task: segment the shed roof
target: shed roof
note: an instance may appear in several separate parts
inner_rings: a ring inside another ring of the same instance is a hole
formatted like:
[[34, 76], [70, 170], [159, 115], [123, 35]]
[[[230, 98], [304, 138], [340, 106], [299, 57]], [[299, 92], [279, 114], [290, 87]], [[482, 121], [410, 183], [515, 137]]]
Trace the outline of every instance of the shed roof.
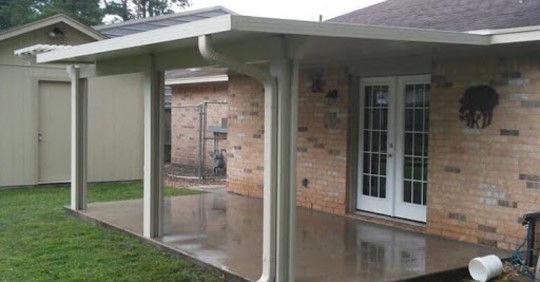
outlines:
[[0, 31], [0, 41], [8, 39], [23, 34], [59, 23], [64, 23], [81, 32], [97, 40], [105, 39], [103, 35], [91, 28], [68, 16], [64, 14], [57, 14], [50, 17], [38, 20], [22, 25]]
[[209, 8], [164, 15], [141, 19], [127, 21], [119, 23], [94, 26], [95, 29], [104, 35], [110, 38], [119, 37], [142, 32], [148, 31], [170, 26], [188, 23], [201, 20], [224, 15], [229, 14], [237, 14], [221, 6], [216, 6]]
[[540, 1], [536, 0], [418, 0], [387, 0], [387, 1], [345, 14], [329, 20], [329, 22], [335, 22], [374, 25], [418, 28], [457, 31], [468, 31], [490, 29], [500, 29], [540, 25]]

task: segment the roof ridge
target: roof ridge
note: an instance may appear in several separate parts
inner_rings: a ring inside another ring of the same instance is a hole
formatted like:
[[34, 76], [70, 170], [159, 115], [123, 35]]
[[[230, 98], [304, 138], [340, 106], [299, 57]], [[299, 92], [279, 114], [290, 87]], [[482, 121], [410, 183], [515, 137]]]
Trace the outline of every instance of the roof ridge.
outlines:
[[55, 19], [56, 18], [67, 18], [72, 20], [78, 22], [78, 21], [71, 17], [63, 13], [57, 13], [57, 14], [47, 17], [28, 22], [21, 25], [15, 26], [2, 30], [0, 30], [0, 35], [6, 34], [17, 30], [26, 28], [26, 27], [44, 22], [51, 21]]
[[[63, 13], [57, 13], [57, 14], [47, 17], [26, 23], [25, 24], [13, 27], [0, 31], [0, 41], [10, 37], [15, 36], [22, 32], [25, 32], [25, 30], [32, 30], [44, 27], [43, 25], [50, 25], [55, 24], [59, 22], [63, 22], [85, 34], [98, 40], [106, 38], [99, 32], [68, 15]], [[15, 35], [8, 35], [13, 34]]]
[[219, 6], [213, 6], [211, 7], [192, 10], [179, 12], [171, 14], [166, 14], [152, 17], [137, 19], [130, 20], [117, 23], [99, 25], [91, 27], [98, 31], [125, 26], [127, 26], [142, 23], [149, 22], [171, 18], [183, 16], [195, 15], [196, 14], [213, 11], [217, 11], [219, 10], [224, 11], [230, 14], [236, 15], [237, 13], [222, 6], [218, 5]]

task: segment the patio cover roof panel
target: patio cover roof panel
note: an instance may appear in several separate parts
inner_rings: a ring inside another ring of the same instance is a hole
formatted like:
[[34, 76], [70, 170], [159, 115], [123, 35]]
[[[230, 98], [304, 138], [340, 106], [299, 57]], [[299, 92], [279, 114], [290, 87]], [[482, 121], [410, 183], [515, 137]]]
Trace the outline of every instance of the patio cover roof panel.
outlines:
[[[234, 15], [226, 15], [177, 26], [173, 26], [113, 39], [76, 46], [64, 50], [54, 51], [38, 55], [37, 63], [92, 63], [101, 60], [139, 55], [154, 54], [176, 50], [196, 50], [197, 44], [196, 38], [201, 35], [212, 34], [216, 45], [234, 41], [248, 43], [250, 39], [283, 35], [303, 36], [310, 39], [306, 58], [330, 56], [336, 49], [343, 48], [343, 43], [348, 42], [345, 46], [355, 47], [358, 51], [363, 51], [362, 56], [368, 56], [382, 53], [395, 52], [401, 50], [451, 45], [484, 46], [489, 45], [490, 40], [489, 36], [454, 32], [356, 25], [259, 18]], [[358, 48], [363, 45], [363, 49]]]

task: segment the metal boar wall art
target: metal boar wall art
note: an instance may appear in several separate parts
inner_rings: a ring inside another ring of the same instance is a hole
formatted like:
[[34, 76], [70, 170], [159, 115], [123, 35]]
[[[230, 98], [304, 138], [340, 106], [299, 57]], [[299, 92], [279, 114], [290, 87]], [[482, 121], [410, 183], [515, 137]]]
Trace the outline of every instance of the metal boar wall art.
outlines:
[[499, 102], [499, 96], [495, 89], [486, 85], [479, 86], [472, 86], [467, 89], [462, 97], [459, 101], [461, 105], [459, 110], [460, 120], [465, 121], [469, 128], [484, 128], [490, 125], [493, 115], [493, 111]]

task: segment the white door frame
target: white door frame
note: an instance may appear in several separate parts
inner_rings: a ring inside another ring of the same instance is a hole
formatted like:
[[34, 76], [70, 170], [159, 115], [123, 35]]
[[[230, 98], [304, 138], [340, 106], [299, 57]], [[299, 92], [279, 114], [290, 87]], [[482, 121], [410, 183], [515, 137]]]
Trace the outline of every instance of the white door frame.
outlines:
[[[429, 84], [431, 81], [431, 75], [413, 75], [411, 76], [401, 76], [385, 77], [363, 78], [360, 81], [360, 98], [359, 131], [358, 170], [357, 201], [356, 208], [360, 210], [365, 211], [422, 222], [426, 222], [426, 206], [403, 202], [404, 176], [405, 108], [405, 86], [412, 83], [419, 84]], [[388, 121], [387, 158], [386, 199], [365, 196], [362, 194], [363, 186], [363, 174], [364, 170], [363, 166], [364, 140], [363, 136], [364, 130], [364, 125], [365, 87], [370, 85], [388, 85], [389, 92], [388, 99]]]
[[[358, 181], [357, 208], [371, 212], [388, 215], [394, 215], [394, 196], [393, 189], [388, 189], [394, 186], [394, 173], [393, 150], [395, 126], [394, 124], [395, 118], [395, 99], [393, 99], [392, 94], [395, 90], [396, 84], [396, 77], [375, 77], [373, 78], [363, 78], [360, 82], [360, 112], [359, 133], [363, 136], [359, 138], [358, 163]], [[386, 198], [378, 198], [363, 195], [363, 169], [364, 138], [363, 138], [364, 125], [365, 87], [370, 85], [384, 85], [388, 86], [388, 109], [387, 142], [387, 157], [386, 184]]]
[[398, 93], [396, 91], [398, 106], [396, 110], [398, 117], [403, 117], [397, 119], [396, 128], [396, 156], [395, 160], [396, 166], [396, 178], [395, 189], [396, 193], [395, 208], [395, 212], [394, 216], [411, 220], [422, 222], [426, 222], [426, 206], [403, 202], [405, 159], [404, 161], [405, 151], [405, 86], [409, 84], [429, 84], [431, 80], [431, 75], [415, 75], [413, 76], [406, 76], [398, 77], [397, 84]]

